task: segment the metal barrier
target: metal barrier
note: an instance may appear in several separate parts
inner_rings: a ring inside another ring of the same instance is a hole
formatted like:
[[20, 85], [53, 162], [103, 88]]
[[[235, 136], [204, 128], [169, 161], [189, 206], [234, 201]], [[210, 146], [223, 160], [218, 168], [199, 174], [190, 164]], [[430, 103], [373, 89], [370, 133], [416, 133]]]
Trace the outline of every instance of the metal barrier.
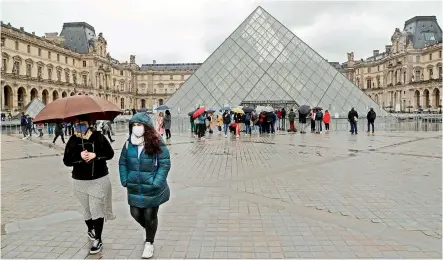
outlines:
[[[388, 117], [378, 117], [375, 121], [375, 131], [442, 131], [442, 119], [441, 114], [409, 114], [401, 117], [390, 116]], [[182, 133], [190, 132], [191, 126], [189, 117], [176, 116], [172, 117], [171, 128], [171, 132]], [[350, 125], [347, 119], [343, 118], [331, 118], [330, 131], [350, 131]], [[2, 133], [11, 134], [21, 134], [21, 127], [17, 124], [5, 124], [2, 121]], [[118, 133], [127, 132], [129, 127], [127, 121], [118, 121], [112, 124], [113, 131]], [[367, 131], [368, 127], [368, 123], [366, 119], [360, 119], [357, 123], [358, 131], [363, 132]], [[278, 127], [285, 130], [289, 129], [289, 120], [286, 119], [284, 129], [282, 124], [282, 120], [278, 120]], [[46, 135], [49, 131], [48, 123], [43, 126], [43, 131]], [[298, 117], [295, 121], [295, 126], [298, 131], [300, 130], [300, 126], [298, 122]], [[310, 131], [310, 121], [308, 118], [305, 130]], [[155, 115], [152, 115], [154, 123], [156, 119]]]

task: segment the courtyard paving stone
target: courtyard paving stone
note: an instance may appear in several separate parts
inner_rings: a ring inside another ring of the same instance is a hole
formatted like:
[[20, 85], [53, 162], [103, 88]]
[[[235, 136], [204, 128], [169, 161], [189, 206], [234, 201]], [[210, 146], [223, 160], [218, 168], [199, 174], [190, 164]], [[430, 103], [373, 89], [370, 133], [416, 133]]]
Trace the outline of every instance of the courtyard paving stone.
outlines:
[[[216, 134], [203, 141], [198, 141], [186, 134], [174, 135], [168, 145], [172, 158], [172, 168], [168, 178], [171, 189], [171, 200], [160, 208], [158, 230], [155, 243], [155, 258], [212, 258], [216, 259], [273, 258], [441, 258], [441, 134], [434, 132], [411, 133], [401, 132], [382, 132], [372, 135], [351, 136], [340, 131], [317, 135], [282, 134], [265, 136], [248, 136], [237, 139]], [[116, 141], [112, 144], [117, 154], [109, 163], [116, 219], [105, 223], [103, 252], [95, 256], [88, 256], [89, 243], [86, 237], [84, 221], [78, 211], [80, 206], [72, 192], [70, 172], [62, 163], [63, 146], [49, 147], [50, 137], [39, 140], [21, 140], [16, 136], [2, 135], [2, 193], [2, 258], [46, 258], [139, 259], [143, 248], [143, 231], [129, 214], [125, 190], [120, 185], [117, 167], [119, 154], [127, 137], [124, 133], [115, 135]]]

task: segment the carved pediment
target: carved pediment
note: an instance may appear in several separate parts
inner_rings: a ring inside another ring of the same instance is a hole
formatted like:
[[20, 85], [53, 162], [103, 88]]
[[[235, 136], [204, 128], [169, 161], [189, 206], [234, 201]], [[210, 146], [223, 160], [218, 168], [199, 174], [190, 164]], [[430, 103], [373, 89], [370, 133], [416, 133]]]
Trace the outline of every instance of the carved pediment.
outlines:
[[4, 52], [2, 52], [2, 57], [8, 59], [10, 58], [10, 55], [8, 53]]
[[31, 59], [29, 58], [24, 61], [28, 64], [29, 64], [33, 65], [34, 63], [35, 62]]
[[76, 74], [77, 73], [75, 69], [71, 71], [73, 72], [71, 73]]
[[47, 68], [53, 69], [54, 66], [53, 65], [49, 63], [48, 65], [47, 63]]
[[439, 62], [435, 65], [438, 67], [442, 67], [442, 62]]
[[64, 69], [60, 66], [58, 66], [57, 65], [56, 70], [61, 71]]
[[69, 68], [65, 68], [64, 71], [69, 73], [70, 71], [70, 69]]
[[39, 61], [37, 63], [38, 66], [42, 66], [42, 68], [45, 64], [43, 62]]
[[427, 67], [427, 69], [432, 69], [434, 66], [431, 64], [430, 63]]
[[21, 62], [22, 60], [22, 58], [18, 55], [17, 55], [13, 57], [13, 60], [16, 61]]
[[84, 71], [80, 72], [80, 75], [88, 75], [88, 72], [87, 71]]

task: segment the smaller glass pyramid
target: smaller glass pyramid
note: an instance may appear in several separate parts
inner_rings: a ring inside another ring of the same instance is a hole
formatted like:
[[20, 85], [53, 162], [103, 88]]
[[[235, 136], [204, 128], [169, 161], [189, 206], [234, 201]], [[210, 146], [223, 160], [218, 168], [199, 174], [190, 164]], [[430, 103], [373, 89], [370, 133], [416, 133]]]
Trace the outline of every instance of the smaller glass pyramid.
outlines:
[[194, 74], [167, 100], [166, 105], [175, 108], [179, 114], [186, 114], [200, 105], [217, 108], [227, 104], [234, 106], [242, 104], [292, 104], [295, 108], [302, 105], [319, 106], [330, 111], [332, 115], [346, 117], [349, 110], [353, 107], [361, 114], [366, 113], [371, 106], [379, 116], [383, 116], [388, 114], [355, 85], [339, 72], [317, 53], [262, 8], [258, 7], [246, 19], [208, 58]]

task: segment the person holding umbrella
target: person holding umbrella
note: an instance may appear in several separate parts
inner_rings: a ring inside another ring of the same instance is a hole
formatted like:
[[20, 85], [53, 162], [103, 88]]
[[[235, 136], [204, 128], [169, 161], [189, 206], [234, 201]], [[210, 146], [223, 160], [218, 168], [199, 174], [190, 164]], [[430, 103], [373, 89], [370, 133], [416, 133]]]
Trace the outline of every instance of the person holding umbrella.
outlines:
[[114, 152], [109, 142], [100, 132], [95, 130], [86, 116], [84, 117], [79, 116], [75, 124], [75, 128], [74, 135], [71, 136], [65, 148], [63, 160], [64, 164], [69, 167], [73, 167], [72, 173], [74, 193], [83, 208], [83, 215], [87, 228], [87, 236], [92, 242], [92, 246], [90, 250], [90, 254], [96, 254], [100, 252], [103, 246], [102, 239], [102, 233], [105, 219], [110, 220], [116, 218], [112, 212], [112, 189], [107, 165], [106, 161], [113, 158]]
[[231, 116], [228, 110], [225, 110], [225, 111], [222, 116], [223, 125], [224, 135], [225, 133], [225, 138], [227, 137], [227, 133], [229, 126], [231, 122]]
[[129, 126], [129, 132], [130, 136], [124, 145], [119, 160], [119, 170], [121, 185], [127, 189], [128, 201], [131, 216], [140, 224], [145, 231], [145, 243], [142, 258], [151, 258], [154, 253], [154, 240], [158, 225], [158, 218], [157, 216], [160, 206], [169, 200], [170, 196], [170, 190], [167, 181], [168, 174], [171, 167], [170, 154], [163, 140], [159, 136], [154, 128], [151, 118], [145, 113], [138, 113], [130, 119]]
[[306, 119], [308, 115], [310, 112], [310, 107], [306, 105], [304, 105], [300, 107], [298, 111], [299, 113], [300, 132], [300, 134], [305, 134], [306, 123]]

